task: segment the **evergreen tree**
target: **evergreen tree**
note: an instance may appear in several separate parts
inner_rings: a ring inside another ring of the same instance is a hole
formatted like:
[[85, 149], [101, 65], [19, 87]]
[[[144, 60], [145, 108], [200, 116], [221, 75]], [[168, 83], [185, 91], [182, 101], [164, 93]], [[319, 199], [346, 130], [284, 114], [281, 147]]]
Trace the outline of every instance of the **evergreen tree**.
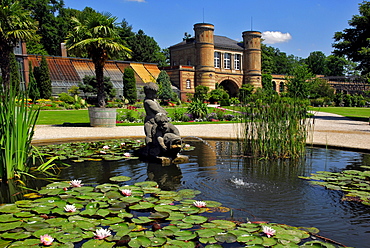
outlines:
[[173, 98], [173, 91], [171, 87], [170, 77], [168, 75], [166, 71], [162, 70], [159, 75], [157, 79], [157, 83], [159, 87], [158, 94], [158, 99], [162, 100], [163, 101], [167, 101]]
[[132, 68], [129, 67], [125, 68], [123, 78], [123, 97], [129, 101], [129, 104], [132, 104], [136, 102], [137, 98], [137, 94], [136, 81], [134, 71]]
[[15, 90], [17, 91], [19, 90], [20, 82], [20, 78], [19, 65], [17, 61], [16, 60], [14, 53], [10, 53], [10, 83]]
[[32, 67], [32, 63], [33, 62], [29, 61], [29, 83], [27, 88], [28, 92], [28, 94], [30, 98], [34, 102], [38, 99], [40, 98], [40, 94], [39, 89], [38, 90], [37, 84], [33, 71]]
[[35, 67], [34, 69], [34, 73], [37, 83], [39, 89], [40, 95], [41, 98], [48, 99], [52, 96], [52, 88], [50, 74], [47, 62], [45, 57], [43, 56], [39, 67]]

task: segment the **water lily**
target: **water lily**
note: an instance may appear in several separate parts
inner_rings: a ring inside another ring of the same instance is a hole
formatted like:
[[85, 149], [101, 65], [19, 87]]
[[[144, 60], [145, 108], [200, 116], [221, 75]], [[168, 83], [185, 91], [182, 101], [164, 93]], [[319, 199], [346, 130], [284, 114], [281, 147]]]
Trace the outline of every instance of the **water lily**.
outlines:
[[272, 228], [267, 226], [263, 226], [263, 231], [267, 236], [269, 238], [274, 235], [275, 235], [276, 232], [277, 231]]
[[197, 201], [193, 202], [194, 206], [199, 207], [199, 208], [206, 207], [206, 202], [202, 201]]
[[46, 234], [45, 235], [41, 235], [40, 238], [40, 242], [44, 244], [42, 245], [44, 245], [48, 246], [52, 244], [54, 240], [55, 239], [50, 236], [51, 235]]
[[107, 152], [103, 151], [98, 152], [102, 154], [107, 154]]
[[124, 189], [121, 191], [124, 196], [131, 196], [132, 195], [132, 191], [129, 189]]
[[96, 232], [94, 232], [95, 237], [98, 239], [103, 239], [109, 236], [111, 236], [111, 231], [107, 229], [99, 228], [101, 229], [96, 229]]
[[190, 147], [190, 144], [185, 144], [185, 147], [188, 148]]
[[74, 187], [81, 187], [82, 186], [81, 182], [83, 181], [79, 180], [71, 180], [70, 185]]
[[77, 210], [75, 206], [73, 205], [66, 205], [64, 208], [65, 211], [68, 212], [75, 212]]
[[104, 145], [103, 148], [104, 149], [108, 149], [111, 148], [107, 145]]
[[131, 154], [129, 153], [124, 153], [123, 155], [126, 157], [131, 157]]

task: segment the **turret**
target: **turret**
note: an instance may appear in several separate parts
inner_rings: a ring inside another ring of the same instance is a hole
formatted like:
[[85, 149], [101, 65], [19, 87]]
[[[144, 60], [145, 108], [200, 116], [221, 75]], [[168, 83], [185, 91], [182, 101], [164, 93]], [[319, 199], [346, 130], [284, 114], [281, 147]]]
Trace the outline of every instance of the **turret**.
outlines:
[[243, 65], [244, 77], [243, 84], [252, 84], [256, 88], [262, 87], [261, 70], [261, 32], [255, 31], [243, 31], [244, 54], [243, 59], [244, 57]]
[[206, 23], [199, 23], [194, 25], [195, 36], [196, 56], [196, 85], [203, 85], [209, 87], [214, 90], [215, 86], [215, 79], [214, 56], [214, 25]]

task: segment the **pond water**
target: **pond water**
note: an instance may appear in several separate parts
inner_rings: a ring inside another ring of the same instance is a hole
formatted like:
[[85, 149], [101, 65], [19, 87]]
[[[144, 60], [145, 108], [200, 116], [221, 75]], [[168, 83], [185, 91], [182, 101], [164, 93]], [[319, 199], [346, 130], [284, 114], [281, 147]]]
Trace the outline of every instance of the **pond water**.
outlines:
[[62, 171], [60, 177], [68, 180], [79, 179], [86, 183], [107, 183], [112, 176], [128, 176], [132, 178], [127, 184], [148, 180], [156, 181], [162, 189], [168, 190], [191, 189], [201, 190], [202, 194], [197, 196], [197, 200], [211, 200], [218, 201], [233, 210], [232, 215], [228, 213], [223, 217], [229, 219], [273, 222], [295, 226], [312, 227], [317, 227], [320, 231], [319, 235], [329, 238], [347, 246], [362, 248], [370, 247], [370, 207], [354, 202], [341, 201], [343, 193], [311, 185], [308, 181], [297, 178], [300, 176], [307, 176], [317, 171], [329, 171], [336, 172], [346, 169], [360, 169], [360, 165], [370, 165], [370, 155], [356, 152], [318, 148], [308, 148], [306, 157], [298, 161], [258, 161], [251, 159], [234, 156], [236, 144], [232, 142], [220, 141], [212, 141], [204, 142], [187, 140], [195, 149], [181, 154], [189, 156], [189, 163], [181, 164], [177, 166], [166, 166], [134, 160], [110, 162], [105, 161], [97, 162], [71, 163], [71, 167]]

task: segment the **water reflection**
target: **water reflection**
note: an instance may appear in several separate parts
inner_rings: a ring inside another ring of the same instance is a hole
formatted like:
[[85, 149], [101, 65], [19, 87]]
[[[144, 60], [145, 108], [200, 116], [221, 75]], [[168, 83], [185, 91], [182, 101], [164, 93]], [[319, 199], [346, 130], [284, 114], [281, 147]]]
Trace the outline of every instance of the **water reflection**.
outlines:
[[[236, 156], [237, 146], [236, 142], [218, 141], [209, 141], [207, 145], [201, 141], [186, 141], [197, 148], [192, 151], [181, 153], [189, 157], [189, 163], [177, 165], [165, 166], [133, 160], [111, 161], [90, 161], [82, 163], [76, 163], [70, 162], [71, 167], [61, 172], [60, 178], [67, 180], [80, 179], [86, 184], [91, 183], [104, 183], [109, 182], [109, 178], [115, 176], [128, 176], [133, 179], [123, 184], [132, 184], [139, 181], [152, 180], [156, 181], [162, 189], [168, 190], [191, 189], [199, 190], [203, 193], [196, 198], [200, 200], [215, 200], [233, 209], [233, 218], [244, 220], [277, 222], [295, 226], [313, 226], [320, 229], [320, 235], [327, 237], [349, 246], [361, 248], [369, 247], [368, 242], [370, 226], [370, 207], [354, 202], [348, 202], [340, 201], [344, 193], [336, 191], [328, 190], [318, 186], [313, 186], [307, 181], [299, 179], [298, 176], [307, 176], [317, 171], [332, 171], [336, 172], [346, 169], [362, 169], [361, 165], [370, 165], [370, 158], [369, 154], [337, 150], [329, 150], [318, 148], [308, 148], [306, 156], [300, 160], [294, 161], [289, 160], [283, 161], [279, 160], [271, 161], [244, 158]], [[230, 218], [230, 213], [227, 213], [223, 218]]]

